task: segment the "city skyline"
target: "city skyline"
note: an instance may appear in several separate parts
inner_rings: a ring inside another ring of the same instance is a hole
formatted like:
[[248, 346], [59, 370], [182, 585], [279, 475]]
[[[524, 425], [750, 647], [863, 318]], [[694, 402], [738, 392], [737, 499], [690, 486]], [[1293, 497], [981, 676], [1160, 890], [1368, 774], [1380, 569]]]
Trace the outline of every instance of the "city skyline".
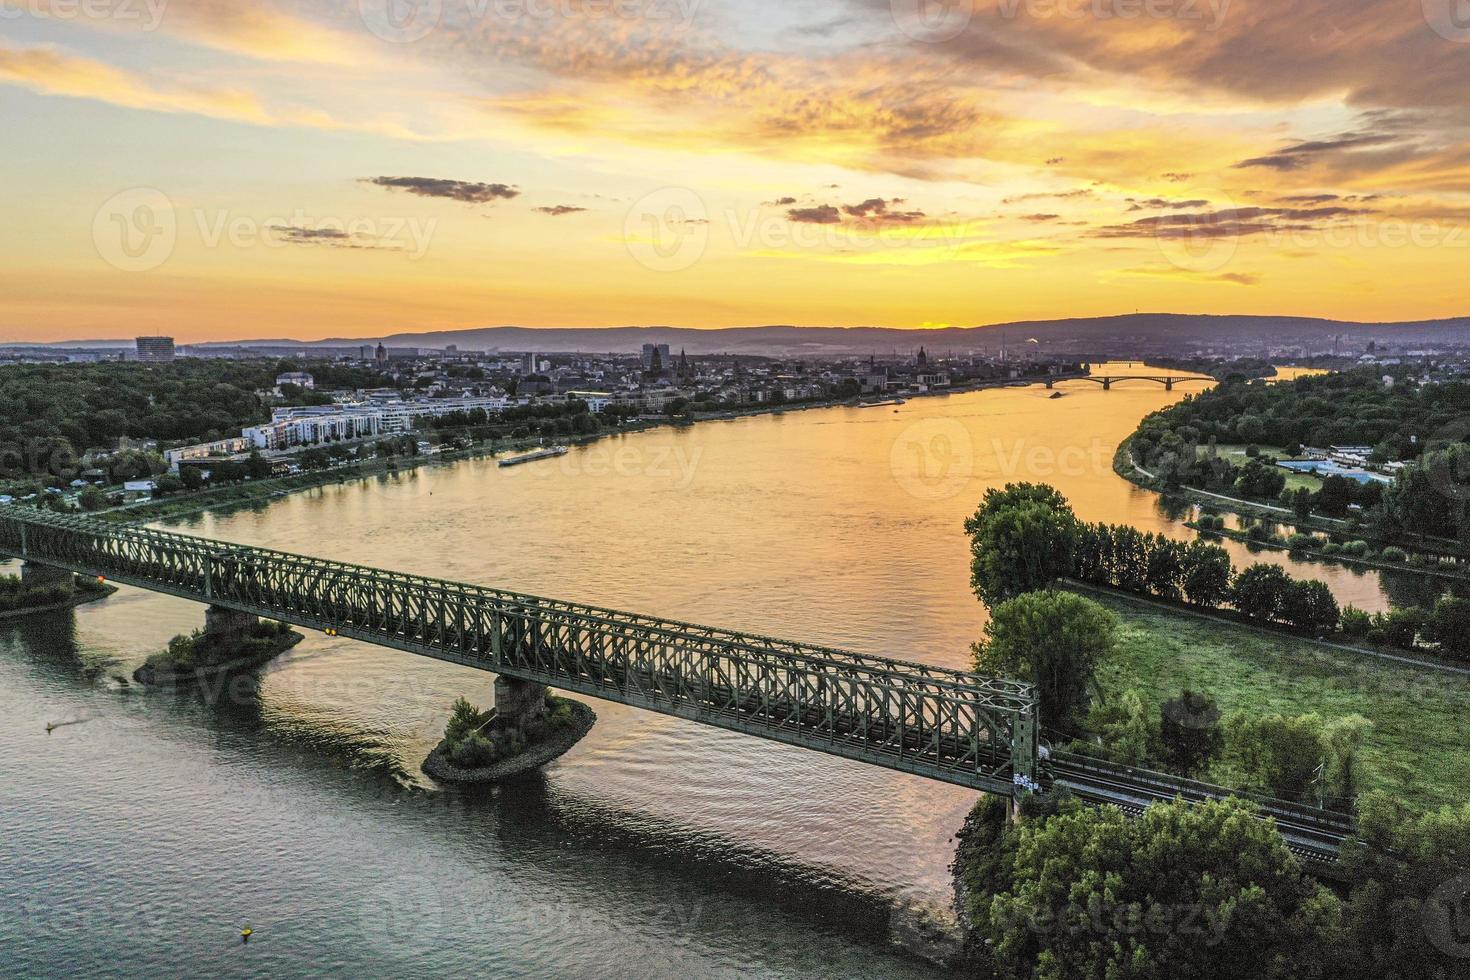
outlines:
[[4, 0], [0, 106], [19, 152], [0, 163], [11, 196], [0, 328], [9, 340], [118, 339], [161, 333], [197, 341], [286, 336], [307, 340], [515, 324], [539, 327], [666, 323], [698, 328], [773, 323], [913, 328], [1159, 310], [1397, 320], [1463, 315], [1455, 271], [1467, 244], [1469, 147], [1460, 113], [1470, 39], [1446, 2], [1346, 10], [1322, 1], [1281, 10], [1258, 2], [956, 2], [849, 0], [837, 6], [634, 0], [622, 3], [308, 2], [241, 7], [212, 0]]

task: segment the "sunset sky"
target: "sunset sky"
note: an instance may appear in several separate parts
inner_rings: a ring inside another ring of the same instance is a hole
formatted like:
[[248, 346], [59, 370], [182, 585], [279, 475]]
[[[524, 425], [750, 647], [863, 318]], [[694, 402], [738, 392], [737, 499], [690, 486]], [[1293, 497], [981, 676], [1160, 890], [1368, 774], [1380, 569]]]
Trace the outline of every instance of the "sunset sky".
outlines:
[[1145, 311], [1271, 313], [1391, 320], [1463, 315], [1470, 254], [1470, 7], [1453, 0], [375, 0], [0, 0], [1, 200], [0, 342], [123, 337], [160, 331], [185, 340], [349, 336], [507, 324], [539, 326], [792, 324], [922, 326]]

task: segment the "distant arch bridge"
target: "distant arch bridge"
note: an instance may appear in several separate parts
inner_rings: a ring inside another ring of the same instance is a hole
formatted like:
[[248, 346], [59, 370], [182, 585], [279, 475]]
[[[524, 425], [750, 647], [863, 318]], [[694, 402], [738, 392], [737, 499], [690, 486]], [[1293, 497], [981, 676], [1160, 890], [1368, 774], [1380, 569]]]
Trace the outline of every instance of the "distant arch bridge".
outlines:
[[1046, 388], [1050, 389], [1063, 380], [1090, 382], [1098, 384], [1105, 390], [1110, 390], [1115, 383], [1125, 381], [1140, 381], [1160, 384], [1167, 390], [1173, 390], [1176, 384], [1182, 384], [1190, 382], [1217, 383], [1217, 378], [1201, 375], [1172, 375], [1129, 374], [1125, 375], [1085, 375], [1063, 379], [1047, 379]]

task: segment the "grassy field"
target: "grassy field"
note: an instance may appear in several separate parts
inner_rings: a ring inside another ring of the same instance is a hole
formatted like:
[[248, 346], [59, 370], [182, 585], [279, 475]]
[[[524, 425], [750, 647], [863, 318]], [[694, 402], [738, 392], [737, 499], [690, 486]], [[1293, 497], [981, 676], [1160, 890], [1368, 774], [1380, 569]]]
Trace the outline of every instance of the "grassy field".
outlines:
[[1124, 596], [1083, 592], [1105, 604], [1120, 620], [1120, 655], [1100, 676], [1104, 694], [1118, 694], [1130, 688], [1143, 688], [1156, 703], [1188, 687], [1211, 694], [1225, 711], [1297, 714], [1315, 712], [1328, 719], [1358, 713], [1374, 723], [1363, 752], [1368, 788], [1385, 790], [1403, 797], [1416, 811], [1470, 800], [1470, 678], [1408, 667], [1336, 650], [1311, 642], [1151, 606]]
[[[1322, 482], [1320, 478], [1307, 474], [1301, 474], [1283, 470], [1286, 475], [1286, 489], [1291, 490], [1304, 488], [1314, 492], [1321, 488]], [[1242, 466], [1247, 464], [1251, 458], [1246, 455], [1246, 444], [1218, 444], [1216, 448], [1220, 458], [1225, 459], [1233, 464]], [[1284, 448], [1278, 446], [1258, 445], [1260, 456], [1273, 456], [1280, 459], [1291, 459], [1286, 454]], [[1200, 447], [1201, 456], [1206, 452], [1205, 447]]]

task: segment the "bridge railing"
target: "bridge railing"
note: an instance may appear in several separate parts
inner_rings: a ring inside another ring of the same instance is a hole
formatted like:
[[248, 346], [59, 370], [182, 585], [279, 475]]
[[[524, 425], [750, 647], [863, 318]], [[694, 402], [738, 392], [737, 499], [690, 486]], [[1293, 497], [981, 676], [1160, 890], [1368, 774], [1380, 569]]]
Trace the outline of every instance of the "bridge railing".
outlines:
[[0, 513], [0, 550], [185, 596], [268, 615], [466, 664], [585, 692], [987, 789], [1008, 789], [1014, 773], [1030, 774], [1034, 761], [1035, 703], [1029, 685], [956, 671], [596, 607], [257, 548], [238, 546], [145, 528], [123, 527], [88, 518], [9, 509]]

